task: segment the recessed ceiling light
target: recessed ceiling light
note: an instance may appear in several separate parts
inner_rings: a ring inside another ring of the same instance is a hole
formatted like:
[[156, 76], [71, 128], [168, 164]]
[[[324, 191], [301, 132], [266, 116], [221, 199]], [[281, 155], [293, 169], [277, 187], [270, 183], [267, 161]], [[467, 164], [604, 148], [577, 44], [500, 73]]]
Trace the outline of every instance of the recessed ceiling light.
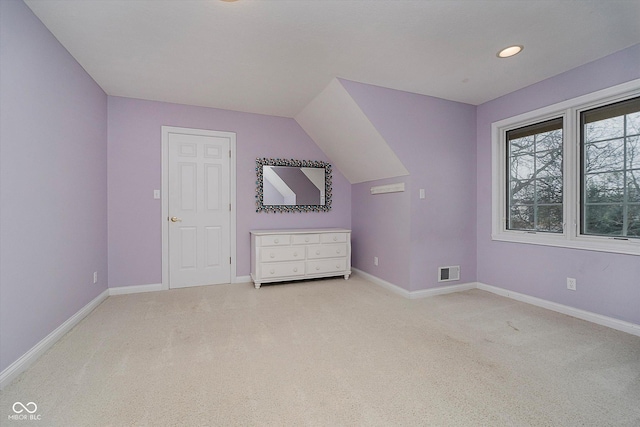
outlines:
[[521, 45], [514, 45], [503, 49], [496, 54], [500, 58], [507, 58], [515, 55], [519, 53], [523, 50], [523, 46]]

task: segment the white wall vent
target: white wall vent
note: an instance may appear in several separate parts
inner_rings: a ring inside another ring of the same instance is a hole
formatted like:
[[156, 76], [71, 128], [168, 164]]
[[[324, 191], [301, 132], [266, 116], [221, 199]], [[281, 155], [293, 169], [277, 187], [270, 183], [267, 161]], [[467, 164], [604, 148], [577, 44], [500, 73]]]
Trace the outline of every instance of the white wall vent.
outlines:
[[438, 282], [456, 281], [460, 279], [460, 266], [448, 266], [446, 267], [439, 267], [438, 278]]

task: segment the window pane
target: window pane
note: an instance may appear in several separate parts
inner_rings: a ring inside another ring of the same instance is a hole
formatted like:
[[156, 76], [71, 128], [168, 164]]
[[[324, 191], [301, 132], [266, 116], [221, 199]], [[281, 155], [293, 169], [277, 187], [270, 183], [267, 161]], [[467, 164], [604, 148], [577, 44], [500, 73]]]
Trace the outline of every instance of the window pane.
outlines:
[[546, 204], [562, 204], [563, 199], [562, 190], [563, 183], [561, 177], [555, 177], [536, 181], [537, 203]]
[[586, 173], [620, 170], [624, 169], [624, 139], [617, 139], [617, 140], [588, 144], [586, 146], [586, 158], [587, 166]]
[[529, 153], [534, 151], [534, 147], [535, 139], [533, 135], [526, 137], [515, 139], [510, 140], [510, 155], [515, 156]]
[[640, 237], [640, 205], [630, 205], [628, 208], [628, 226], [627, 237]]
[[585, 198], [587, 203], [603, 203], [622, 202], [624, 195], [624, 176], [622, 172], [615, 172], [613, 173], [608, 173], [588, 175], [586, 179]]
[[557, 206], [540, 206], [538, 210], [537, 227], [537, 231], [562, 232], [563, 230], [562, 224], [563, 222], [563, 210], [561, 205]]
[[517, 181], [513, 180], [511, 184], [511, 205], [528, 204], [533, 204], [535, 201], [535, 185], [533, 181]]
[[562, 153], [559, 149], [554, 151], [546, 151], [538, 153], [536, 158], [537, 172], [537, 177], [540, 178], [551, 176], [560, 177], [562, 176]]
[[592, 234], [610, 236], [619, 236], [622, 234], [623, 216], [623, 206], [620, 204], [616, 205], [587, 205], [585, 208], [585, 234]]
[[627, 135], [635, 135], [640, 134], [640, 112], [638, 112], [631, 114], [627, 115], [627, 127], [626, 129]]
[[[551, 150], [562, 150], [562, 133], [561, 129], [557, 129], [550, 132], [543, 133], [536, 136], [536, 151]], [[562, 126], [561, 121], [559, 126]]]
[[627, 139], [627, 167], [630, 169], [640, 169], [640, 137], [631, 137]]
[[532, 155], [519, 155], [511, 159], [511, 178], [518, 180], [530, 180], [533, 176], [535, 172], [535, 157]]
[[585, 142], [591, 142], [623, 137], [624, 133], [624, 117], [621, 116], [598, 121], [586, 124], [585, 129]]
[[534, 230], [534, 210], [533, 206], [513, 206], [510, 210], [509, 229], [525, 230]]
[[628, 172], [627, 177], [627, 201], [630, 203], [640, 203], [640, 170], [637, 170]]

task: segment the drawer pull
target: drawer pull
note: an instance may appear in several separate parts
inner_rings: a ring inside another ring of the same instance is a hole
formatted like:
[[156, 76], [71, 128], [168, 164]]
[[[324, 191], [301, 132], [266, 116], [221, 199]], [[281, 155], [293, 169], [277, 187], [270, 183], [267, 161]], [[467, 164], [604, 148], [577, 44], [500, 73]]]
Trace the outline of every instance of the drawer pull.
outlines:
[[296, 257], [298, 256], [298, 253], [296, 252], [294, 252], [293, 256]]
[[275, 258], [275, 254], [273, 253], [271, 253], [270, 256], [270, 258]]
[[296, 266], [293, 270], [293, 272], [297, 272], [298, 270]]
[[336, 265], [336, 270], [339, 270], [340, 269], [340, 265]]
[[275, 270], [271, 269], [273, 270], [270, 270], [270, 274], [275, 274]]
[[338, 254], [340, 254], [341, 250], [340, 252], [340, 249], [337, 249], [336, 252]]
[[320, 267], [318, 266], [317, 265], [315, 269], [317, 270], [320, 270]]
[[334, 236], [333, 239], [335, 241], [337, 241], [337, 236]]
[[320, 255], [320, 250], [317, 250], [316, 253], [316, 255]]
[[307, 236], [305, 239], [305, 242], [309, 242], [309, 238]]

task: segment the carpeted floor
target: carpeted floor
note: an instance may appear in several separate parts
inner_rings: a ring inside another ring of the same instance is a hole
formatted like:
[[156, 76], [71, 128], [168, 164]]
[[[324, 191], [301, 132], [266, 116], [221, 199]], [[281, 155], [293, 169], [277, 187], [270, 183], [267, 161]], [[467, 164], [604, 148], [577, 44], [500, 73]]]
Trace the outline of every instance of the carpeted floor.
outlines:
[[[256, 291], [251, 284], [224, 285], [110, 297], [0, 394], [0, 425], [76, 426], [334, 426], [345, 425], [382, 426], [640, 426], [640, 338], [478, 290], [415, 300], [401, 298], [354, 275], [350, 280], [336, 279], [265, 286]], [[40, 419], [32, 422], [9, 420], [14, 402], [35, 402]]]

